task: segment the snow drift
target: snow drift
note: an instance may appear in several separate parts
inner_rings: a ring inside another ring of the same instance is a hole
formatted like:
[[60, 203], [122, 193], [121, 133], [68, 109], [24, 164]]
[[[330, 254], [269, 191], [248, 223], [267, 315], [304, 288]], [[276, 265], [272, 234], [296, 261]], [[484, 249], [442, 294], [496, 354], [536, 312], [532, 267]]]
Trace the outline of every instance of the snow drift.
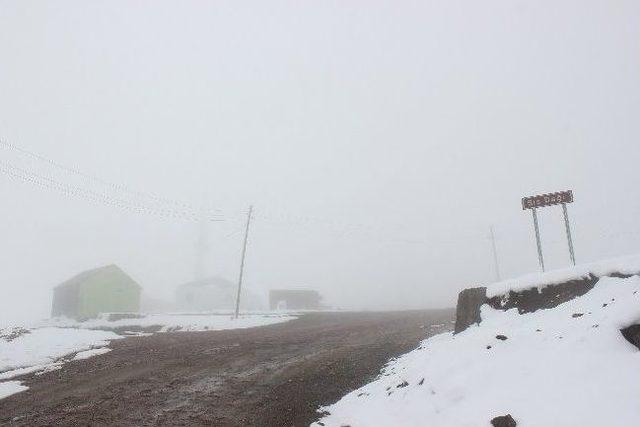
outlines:
[[635, 255], [591, 263], [583, 264], [567, 268], [554, 270], [543, 273], [534, 273], [513, 279], [510, 279], [495, 283], [487, 288], [487, 297], [491, 298], [505, 294], [511, 291], [517, 292], [533, 288], [542, 289], [547, 286], [559, 284], [591, 277], [597, 278], [614, 275], [630, 276], [640, 274], [640, 255]]
[[[377, 380], [343, 397], [339, 402], [323, 409], [325, 416], [313, 426], [483, 426], [489, 426], [494, 417], [510, 414], [520, 426], [563, 425], [598, 426], [606, 425], [635, 426], [640, 425], [640, 351], [626, 339], [620, 331], [640, 323], [640, 276], [626, 277], [601, 277], [588, 293], [550, 309], [520, 314], [516, 308], [505, 311], [485, 305], [481, 308], [482, 322], [458, 334], [442, 334], [423, 341], [419, 348], [389, 363]], [[489, 288], [493, 295], [499, 295], [498, 288], [504, 293], [515, 287], [519, 290], [571, 280], [590, 274], [603, 276], [610, 272], [634, 274], [640, 271], [639, 257], [632, 257], [625, 262], [607, 263], [539, 275], [537, 284], [534, 277], [501, 283]]]
[[188, 332], [239, 329], [271, 325], [293, 319], [297, 316], [282, 314], [243, 314], [236, 320], [230, 313], [173, 313], [171, 314], [151, 314], [128, 318], [122, 318], [115, 320], [109, 320], [109, 315], [101, 316], [97, 318], [80, 322], [72, 319], [62, 318], [51, 319], [42, 324], [59, 327], [70, 328], [120, 330], [145, 330], [163, 332]]

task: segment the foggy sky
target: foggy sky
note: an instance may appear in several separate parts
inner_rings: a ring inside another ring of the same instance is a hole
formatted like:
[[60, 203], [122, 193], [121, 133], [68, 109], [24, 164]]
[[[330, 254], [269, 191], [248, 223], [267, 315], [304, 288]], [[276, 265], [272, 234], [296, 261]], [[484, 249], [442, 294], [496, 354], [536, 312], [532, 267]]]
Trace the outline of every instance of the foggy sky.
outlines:
[[[538, 270], [530, 213], [521, 211], [520, 197], [573, 188], [576, 202], [569, 207], [578, 263], [639, 252], [640, 70], [640, 4], [636, 1], [322, 1], [180, 1], [0, 1], [0, 139], [107, 181], [184, 202], [218, 208], [227, 221], [208, 224], [207, 273], [237, 280], [243, 214], [252, 203], [256, 212], [247, 256], [246, 283], [258, 290], [302, 285], [319, 290], [330, 305], [353, 309], [385, 309], [453, 306], [459, 289], [494, 280], [488, 229], [493, 224], [504, 278]], [[193, 222], [143, 215], [95, 204], [0, 175], [2, 202], [0, 229], [0, 321], [48, 316], [52, 287], [82, 270], [114, 262], [120, 265], [151, 294], [169, 298], [175, 285], [193, 279], [198, 226]], [[566, 267], [569, 261], [559, 207], [539, 213], [547, 267]], [[0, 147], [0, 160], [99, 192], [108, 189]]]

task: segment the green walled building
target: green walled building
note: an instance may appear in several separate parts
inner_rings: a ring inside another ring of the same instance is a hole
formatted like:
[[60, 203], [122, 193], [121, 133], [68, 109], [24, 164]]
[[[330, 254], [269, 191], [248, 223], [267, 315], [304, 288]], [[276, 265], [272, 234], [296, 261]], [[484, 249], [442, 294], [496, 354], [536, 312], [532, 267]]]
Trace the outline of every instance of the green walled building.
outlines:
[[141, 286], [116, 265], [108, 265], [81, 273], [54, 288], [52, 311], [52, 317], [63, 316], [80, 320], [84, 320], [97, 317], [101, 313], [128, 312], [139, 312]]

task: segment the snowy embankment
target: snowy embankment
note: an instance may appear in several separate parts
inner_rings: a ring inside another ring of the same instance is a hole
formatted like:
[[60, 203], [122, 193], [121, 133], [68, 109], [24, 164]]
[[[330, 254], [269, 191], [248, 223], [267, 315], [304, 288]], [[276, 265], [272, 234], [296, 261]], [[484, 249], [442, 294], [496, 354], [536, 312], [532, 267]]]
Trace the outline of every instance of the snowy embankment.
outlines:
[[110, 352], [108, 346], [111, 340], [124, 338], [112, 330], [123, 330], [126, 335], [141, 336], [149, 334], [141, 333], [127, 333], [127, 328], [136, 329], [152, 328], [160, 332], [183, 331], [206, 331], [238, 329], [270, 325], [292, 319], [296, 316], [280, 315], [246, 315], [234, 320], [229, 315], [190, 315], [186, 314], [176, 315], [151, 315], [135, 318], [112, 321], [102, 318], [81, 322], [65, 319], [52, 319], [34, 327], [0, 327], [0, 398], [28, 389], [18, 381], [8, 381], [22, 375], [32, 373], [39, 374], [61, 368], [64, 363], [75, 360], [80, 360]]
[[624, 275], [628, 276], [640, 274], [640, 255], [634, 255], [625, 257], [591, 263], [583, 264], [567, 268], [554, 270], [543, 273], [534, 273], [516, 278], [506, 280], [492, 284], [487, 289], [487, 297], [492, 297], [505, 294], [511, 291], [520, 291], [533, 288], [540, 289], [544, 287], [579, 279], [585, 279], [591, 276], [600, 277], [604, 277], [613, 274]]
[[15, 376], [55, 366], [60, 359], [68, 355], [91, 349], [107, 346], [110, 341], [121, 337], [113, 332], [72, 328], [63, 328], [48, 327], [33, 329], [22, 329], [23, 333], [12, 339], [0, 338], [0, 380], [11, 378]]
[[[562, 426], [640, 426], [640, 350], [622, 337], [621, 329], [640, 323], [640, 276], [627, 278], [602, 277], [589, 293], [551, 309], [520, 315], [516, 308], [505, 312], [484, 305], [481, 312], [482, 322], [456, 335], [449, 333], [436, 336], [424, 341], [419, 348], [389, 363], [377, 380], [345, 396], [337, 403], [325, 408], [325, 416], [312, 426], [491, 426], [490, 421], [496, 417], [510, 414], [519, 426], [557, 425]], [[556, 283], [595, 271], [589, 268], [577, 268], [574, 274], [552, 273], [562, 277]], [[620, 265], [608, 271], [628, 274], [637, 273], [633, 266]], [[537, 285], [532, 278], [529, 285]]]
[[214, 330], [241, 329], [268, 325], [282, 322], [295, 318], [295, 316], [279, 314], [247, 315], [243, 315], [234, 320], [229, 313], [220, 314], [216, 313], [198, 314], [182, 314], [151, 314], [135, 318], [128, 318], [110, 321], [107, 316], [80, 322], [69, 319], [62, 318], [49, 320], [47, 324], [59, 327], [78, 327], [88, 329], [140, 329], [155, 328], [162, 332], [168, 332], [181, 331], [188, 332]]

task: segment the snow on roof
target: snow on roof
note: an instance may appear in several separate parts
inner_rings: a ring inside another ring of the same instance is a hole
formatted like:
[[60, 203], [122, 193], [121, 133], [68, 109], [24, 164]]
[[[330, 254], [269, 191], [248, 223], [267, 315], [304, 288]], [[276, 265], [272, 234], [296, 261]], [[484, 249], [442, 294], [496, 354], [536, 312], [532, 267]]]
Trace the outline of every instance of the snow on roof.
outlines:
[[510, 291], [520, 291], [533, 288], [541, 289], [547, 286], [578, 279], [587, 278], [590, 274], [599, 277], [607, 276], [616, 273], [624, 275], [634, 275], [640, 273], [640, 255], [630, 256], [606, 260], [593, 263], [581, 264], [567, 268], [554, 270], [543, 273], [535, 273], [526, 275], [516, 278], [506, 280], [492, 284], [487, 287], [487, 297], [492, 297], [506, 294]]

